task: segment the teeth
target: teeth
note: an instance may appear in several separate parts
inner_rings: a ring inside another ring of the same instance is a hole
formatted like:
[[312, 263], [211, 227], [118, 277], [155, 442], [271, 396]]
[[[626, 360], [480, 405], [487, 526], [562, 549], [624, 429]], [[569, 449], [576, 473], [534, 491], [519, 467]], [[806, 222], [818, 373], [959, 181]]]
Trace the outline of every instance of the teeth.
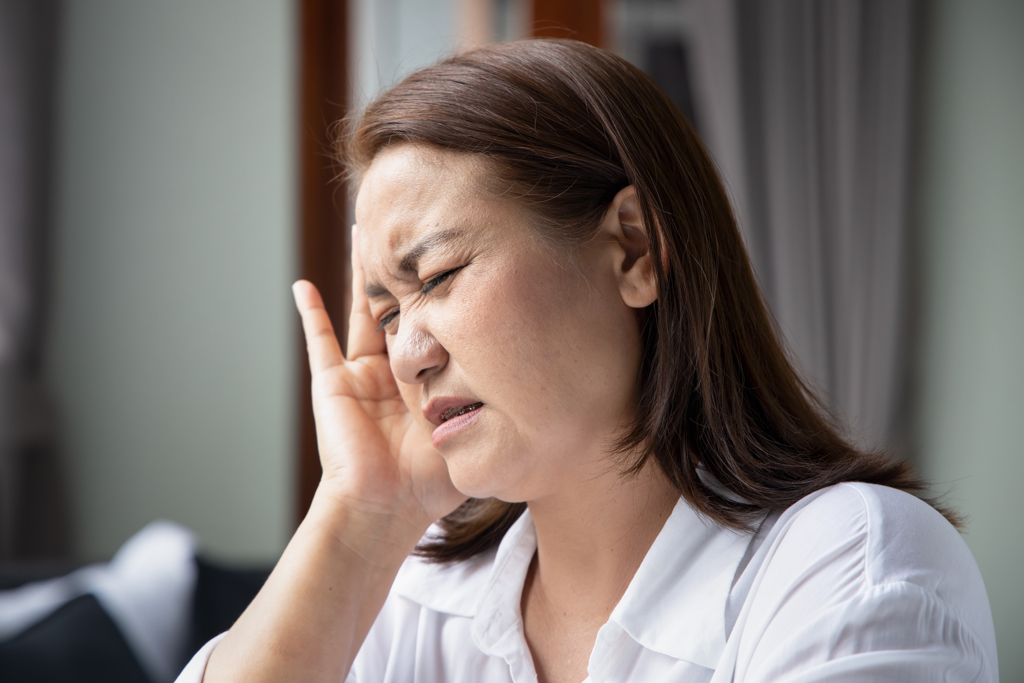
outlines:
[[449, 408], [442, 413], [440, 417], [441, 421], [444, 422], [456, 417], [475, 410], [482, 406], [481, 402], [462, 406], [457, 406]]

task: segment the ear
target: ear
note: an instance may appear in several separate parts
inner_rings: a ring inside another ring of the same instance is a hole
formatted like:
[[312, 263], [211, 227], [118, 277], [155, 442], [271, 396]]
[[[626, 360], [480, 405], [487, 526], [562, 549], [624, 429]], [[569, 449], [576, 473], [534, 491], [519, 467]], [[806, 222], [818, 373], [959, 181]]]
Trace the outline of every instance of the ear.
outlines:
[[643, 221], [634, 186], [630, 185], [618, 192], [609, 206], [602, 223], [602, 232], [613, 242], [615, 274], [623, 300], [630, 307], [643, 308], [657, 300], [657, 281], [649, 245], [650, 234]]

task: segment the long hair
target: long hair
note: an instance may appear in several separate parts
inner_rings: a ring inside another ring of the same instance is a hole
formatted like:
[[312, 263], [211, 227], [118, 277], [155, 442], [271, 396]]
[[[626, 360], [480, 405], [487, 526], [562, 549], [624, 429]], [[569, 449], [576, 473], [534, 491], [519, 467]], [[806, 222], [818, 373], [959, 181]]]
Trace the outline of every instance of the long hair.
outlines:
[[[782, 510], [814, 491], [844, 481], [870, 482], [921, 494], [926, 488], [907, 464], [851, 445], [831, 415], [791, 365], [755, 278], [722, 183], [705, 148], [682, 113], [646, 75], [624, 60], [584, 43], [566, 40], [532, 40], [474, 49], [414, 73], [379, 96], [352, 124], [338, 148], [343, 163], [355, 174], [367, 168], [377, 154], [393, 144], [416, 143], [487, 158], [493, 170], [491, 189], [528, 207], [545, 237], [571, 248], [591, 238], [612, 199], [624, 186], [633, 185], [651, 238], [648, 243], [657, 272], [658, 298], [640, 318], [643, 351], [633, 418], [616, 445], [625, 474], [635, 473], [653, 460], [689, 504], [719, 524], [744, 529], [767, 510]], [[418, 553], [439, 563], [465, 559], [496, 545], [526, 504], [472, 499], [441, 521], [442, 536], [417, 548]], [[955, 515], [939, 508], [955, 524]]]

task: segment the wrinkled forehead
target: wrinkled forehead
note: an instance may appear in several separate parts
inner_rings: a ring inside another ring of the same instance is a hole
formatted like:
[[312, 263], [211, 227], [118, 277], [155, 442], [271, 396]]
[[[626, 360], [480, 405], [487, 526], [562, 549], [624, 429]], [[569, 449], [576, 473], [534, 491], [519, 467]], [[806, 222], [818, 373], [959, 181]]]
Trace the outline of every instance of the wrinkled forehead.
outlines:
[[482, 190], [481, 178], [492, 172], [486, 161], [476, 156], [441, 151], [430, 147], [407, 144], [386, 149], [377, 155], [362, 177], [355, 203], [355, 219], [359, 227], [361, 256], [368, 274], [388, 265], [401, 253], [433, 232], [458, 230], [478, 225], [495, 200]]

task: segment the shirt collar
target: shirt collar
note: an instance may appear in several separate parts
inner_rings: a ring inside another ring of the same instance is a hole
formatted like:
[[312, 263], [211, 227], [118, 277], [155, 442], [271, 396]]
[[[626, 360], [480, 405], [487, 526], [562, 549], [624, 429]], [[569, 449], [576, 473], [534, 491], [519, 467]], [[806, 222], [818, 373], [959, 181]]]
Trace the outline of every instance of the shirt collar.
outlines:
[[[396, 578], [393, 589], [398, 594], [434, 611], [473, 619], [472, 633], [478, 647], [487, 654], [515, 659], [517, 647], [516, 638], [521, 629], [520, 599], [525, 578], [537, 546], [533, 522], [527, 509], [505, 534], [498, 547], [465, 561], [446, 565], [428, 563], [417, 557], [408, 557]], [[433, 527], [426, 535], [436, 534], [440, 531]]]
[[717, 665], [726, 643], [725, 609], [737, 567], [751, 539], [749, 534], [728, 529], [700, 515], [680, 498], [609, 620], [616, 623], [644, 648], [712, 669]]
[[[497, 549], [491, 549], [464, 561], [448, 564], [430, 563], [419, 557], [411, 556], [406, 559], [393, 584], [393, 591], [397, 594], [436, 612], [472, 618], [477, 614], [482, 596], [492, 578]], [[440, 534], [440, 529], [433, 527], [425, 534], [424, 541]], [[508, 531], [498, 550], [505, 544], [509, 536]]]
[[[720, 658], [726, 642], [725, 609], [737, 567], [750, 541], [751, 535], [727, 529], [702, 516], [683, 500], [679, 500], [610, 618], [642, 647], [682, 660], [713, 669]], [[449, 565], [430, 565], [418, 559], [408, 559], [395, 581], [396, 592], [434, 611], [473, 618], [472, 633], [477, 645], [487, 654], [507, 657], [521, 628], [520, 606], [523, 583], [536, 548], [536, 537], [529, 509], [510, 528], [497, 548], [466, 561]]]
[[496, 552], [490, 579], [479, 602], [479, 608], [472, 625], [472, 636], [481, 650], [490, 655], [502, 656], [510, 661], [517, 657], [522, 630], [521, 607], [522, 590], [528, 570], [537, 547], [536, 535], [530, 512], [528, 508], [506, 533]]

